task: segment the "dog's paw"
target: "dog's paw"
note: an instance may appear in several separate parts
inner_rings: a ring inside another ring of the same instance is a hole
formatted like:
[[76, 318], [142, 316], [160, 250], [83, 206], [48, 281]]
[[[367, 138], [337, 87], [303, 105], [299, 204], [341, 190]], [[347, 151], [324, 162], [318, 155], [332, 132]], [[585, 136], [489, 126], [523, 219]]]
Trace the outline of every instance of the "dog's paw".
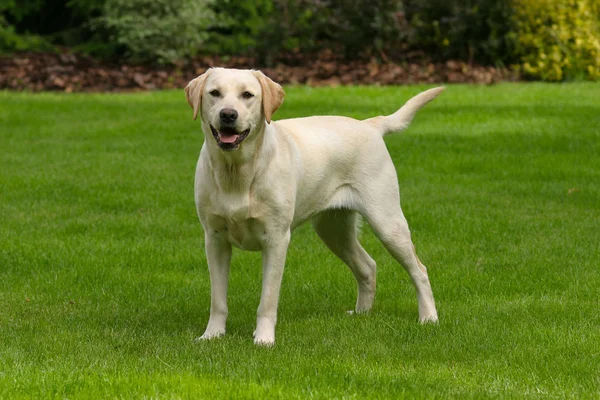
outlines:
[[223, 329], [209, 329], [207, 328], [203, 335], [195, 339], [196, 342], [204, 341], [214, 339], [221, 337], [225, 335], [225, 330]]
[[256, 329], [253, 333], [254, 343], [256, 345], [269, 347], [275, 345], [275, 328], [274, 324], [267, 320], [259, 320]]
[[430, 315], [422, 317], [419, 318], [419, 322], [422, 324], [437, 324], [438, 322], [438, 318], [437, 314], [434, 314]]
[[274, 335], [254, 335], [254, 344], [258, 346], [270, 347], [274, 346], [275, 342], [275, 338]]
[[363, 315], [368, 314], [370, 313], [370, 309], [362, 309], [360, 310], [350, 310], [346, 311], [346, 314], [349, 315]]

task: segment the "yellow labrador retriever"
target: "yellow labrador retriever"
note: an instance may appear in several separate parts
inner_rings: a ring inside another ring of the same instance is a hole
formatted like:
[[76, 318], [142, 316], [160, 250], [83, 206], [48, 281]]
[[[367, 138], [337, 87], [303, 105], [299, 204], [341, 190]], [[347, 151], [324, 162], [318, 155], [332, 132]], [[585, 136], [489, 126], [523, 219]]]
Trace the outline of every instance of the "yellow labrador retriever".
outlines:
[[357, 214], [363, 215], [392, 256], [407, 270], [416, 289], [420, 322], [437, 321], [438, 317], [426, 268], [417, 258], [406, 220], [400, 207], [398, 183], [394, 165], [383, 140], [385, 134], [406, 128], [417, 111], [440, 94], [443, 88], [430, 89], [417, 95], [392, 115], [376, 117], [361, 121], [346, 117], [319, 116], [272, 121], [272, 115], [282, 104], [285, 95], [281, 87], [259, 71], [213, 68], [191, 81], [185, 89], [187, 100], [193, 110], [194, 119], [201, 115], [205, 141], [200, 153], [195, 176], [195, 200], [199, 217], [205, 232], [205, 245], [211, 283], [211, 304], [208, 325], [200, 339], [208, 339], [224, 335], [226, 331], [228, 276], [233, 245], [243, 250], [262, 251], [262, 292], [258, 309], [254, 343], [261, 345], [274, 345], [279, 294], [287, 251], [292, 230], [310, 218], [317, 233], [333, 253], [347, 264], [357, 280], [358, 295], [355, 312], [365, 312], [371, 308], [375, 296], [376, 264], [357, 241]]

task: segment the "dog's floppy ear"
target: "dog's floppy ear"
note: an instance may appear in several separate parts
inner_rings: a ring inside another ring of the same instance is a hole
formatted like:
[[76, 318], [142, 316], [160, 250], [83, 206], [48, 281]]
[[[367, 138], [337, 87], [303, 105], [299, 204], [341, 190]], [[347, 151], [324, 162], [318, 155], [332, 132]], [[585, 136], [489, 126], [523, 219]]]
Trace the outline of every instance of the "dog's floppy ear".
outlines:
[[204, 86], [205, 81], [212, 71], [212, 69], [208, 69], [206, 72], [189, 82], [185, 88], [186, 98], [189, 104], [193, 109], [193, 120], [196, 120], [199, 112], [201, 110], [202, 98], [202, 94]]
[[285, 94], [281, 86], [269, 78], [260, 71], [253, 71], [254, 74], [260, 82], [262, 91], [262, 104], [263, 112], [268, 123], [270, 123], [272, 115], [282, 105]]

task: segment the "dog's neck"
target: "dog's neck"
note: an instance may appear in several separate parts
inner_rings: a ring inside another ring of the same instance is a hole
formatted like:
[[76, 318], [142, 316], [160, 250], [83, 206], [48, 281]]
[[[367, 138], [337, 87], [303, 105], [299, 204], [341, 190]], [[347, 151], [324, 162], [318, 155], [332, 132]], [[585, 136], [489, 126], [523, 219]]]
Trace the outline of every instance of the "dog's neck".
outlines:
[[241, 143], [239, 148], [233, 151], [222, 151], [215, 142], [208, 142], [214, 139], [205, 134], [205, 145], [208, 151], [210, 165], [216, 184], [222, 189], [229, 191], [243, 191], [249, 189], [257, 174], [261, 172], [260, 165], [267, 165], [269, 159], [273, 157], [275, 146], [274, 140], [276, 140], [272, 126], [265, 123], [255, 131], [251, 133], [245, 141]]

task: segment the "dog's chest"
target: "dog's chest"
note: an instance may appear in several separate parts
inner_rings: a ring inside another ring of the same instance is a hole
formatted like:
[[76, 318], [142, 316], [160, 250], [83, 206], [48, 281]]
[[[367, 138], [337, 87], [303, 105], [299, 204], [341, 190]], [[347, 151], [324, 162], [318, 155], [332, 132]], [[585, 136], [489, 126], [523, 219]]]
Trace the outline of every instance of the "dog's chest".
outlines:
[[262, 245], [265, 235], [265, 228], [264, 223], [255, 215], [252, 205], [248, 196], [228, 196], [224, 198], [222, 196], [218, 204], [213, 203], [207, 216], [207, 221], [210, 229], [227, 240], [233, 245], [244, 250], [257, 251], [262, 249]]

